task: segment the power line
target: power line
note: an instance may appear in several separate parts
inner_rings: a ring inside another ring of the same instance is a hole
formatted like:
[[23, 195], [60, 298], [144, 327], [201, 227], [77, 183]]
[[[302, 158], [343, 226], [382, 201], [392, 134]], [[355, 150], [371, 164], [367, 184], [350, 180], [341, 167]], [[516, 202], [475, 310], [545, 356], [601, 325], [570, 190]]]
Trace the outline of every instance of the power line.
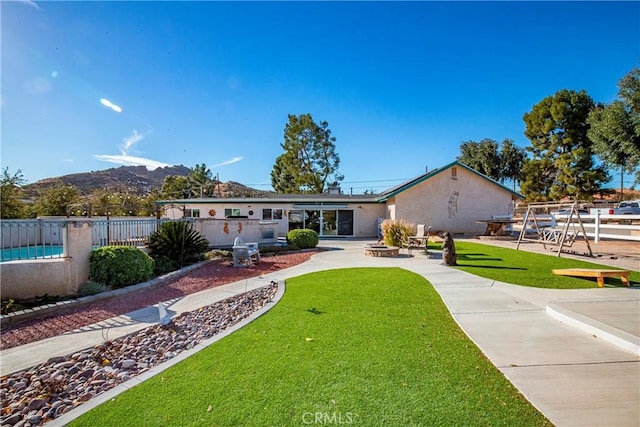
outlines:
[[[396, 182], [402, 182], [407, 181], [411, 178], [398, 178], [396, 179], [375, 180], [361, 181], [344, 181], [339, 183], [340, 185], [347, 184], [364, 184], [373, 183]], [[271, 186], [271, 184], [262, 183], [260, 184], [243, 184], [245, 185], [253, 187], [267, 186]], [[352, 187], [355, 188], [366, 188], [364, 187]]]

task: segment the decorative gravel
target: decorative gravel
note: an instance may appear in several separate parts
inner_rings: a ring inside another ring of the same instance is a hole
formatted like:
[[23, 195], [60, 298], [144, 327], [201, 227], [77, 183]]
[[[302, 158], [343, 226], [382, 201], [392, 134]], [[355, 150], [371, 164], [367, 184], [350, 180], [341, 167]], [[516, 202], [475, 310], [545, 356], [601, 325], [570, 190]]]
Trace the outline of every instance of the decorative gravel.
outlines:
[[130, 293], [123, 297], [99, 301], [69, 309], [55, 315], [15, 324], [10, 324], [2, 328], [0, 339], [0, 350], [11, 348], [54, 336], [152, 305], [196, 292], [291, 267], [309, 260], [317, 251], [297, 252], [262, 257], [261, 262], [247, 268], [234, 268], [230, 260], [213, 260], [179, 278], [139, 292]]
[[166, 326], [158, 325], [146, 328], [138, 332], [65, 357], [57, 357], [24, 371], [5, 376], [0, 379], [0, 398], [3, 405], [0, 424], [23, 427], [41, 425], [69, 411], [75, 407], [173, 357], [246, 318], [273, 299], [277, 290], [277, 283], [272, 281], [270, 285], [235, 296], [192, 312], [183, 313], [175, 318]]

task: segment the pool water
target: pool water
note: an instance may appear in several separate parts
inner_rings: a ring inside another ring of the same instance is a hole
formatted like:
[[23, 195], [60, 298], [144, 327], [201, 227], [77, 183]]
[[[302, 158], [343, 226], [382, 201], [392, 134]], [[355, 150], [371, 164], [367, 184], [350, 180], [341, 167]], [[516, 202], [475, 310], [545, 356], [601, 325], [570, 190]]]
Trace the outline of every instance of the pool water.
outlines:
[[63, 246], [52, 246], [48, 245], [46, 246], [31, 246], [16, 248], [1, 249], [0, 257], [0, 261], [5, 262], [3, 261], [19, 260], [43, 258], [55, 258], [61, 256], [63, 253]]

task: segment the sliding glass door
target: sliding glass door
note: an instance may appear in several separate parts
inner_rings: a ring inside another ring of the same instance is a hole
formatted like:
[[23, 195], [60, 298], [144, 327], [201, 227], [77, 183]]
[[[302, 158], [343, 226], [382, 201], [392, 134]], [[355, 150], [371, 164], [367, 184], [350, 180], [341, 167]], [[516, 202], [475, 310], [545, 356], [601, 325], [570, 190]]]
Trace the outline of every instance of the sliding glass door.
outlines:
[[321, 237], [342, 236], [352, 236], [354, 227], [353, 224], [353, 210], [319, 209], [311, 209], [309, 210], [291, 210], [289, 213], [289, 230], [305, 228], [315, 230]]

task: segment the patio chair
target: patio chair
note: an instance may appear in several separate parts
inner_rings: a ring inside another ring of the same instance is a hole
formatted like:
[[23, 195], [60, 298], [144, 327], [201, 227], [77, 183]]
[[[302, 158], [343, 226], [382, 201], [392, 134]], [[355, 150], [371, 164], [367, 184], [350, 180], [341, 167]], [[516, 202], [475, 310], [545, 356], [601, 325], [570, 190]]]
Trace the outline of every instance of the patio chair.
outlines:
[[426, 246], [428, 242], [428, 232], [426, 228], [425, 224], [418, 224], [417, 226], [416, 235], [412, 236], [409, 236], [406, 242], [406, 248], [411, 255], [413, 249], [417, 249], [419, 250], [424, 247], [426, 251]]
[[233, 261], [234, 267], [247, 267], [253, 265], [253, 258], [256, 262], [260, 262], [260, 255], [257, 243], [244, 243], [240, 237], [238, 237], [234, 240], [233, 251]]

